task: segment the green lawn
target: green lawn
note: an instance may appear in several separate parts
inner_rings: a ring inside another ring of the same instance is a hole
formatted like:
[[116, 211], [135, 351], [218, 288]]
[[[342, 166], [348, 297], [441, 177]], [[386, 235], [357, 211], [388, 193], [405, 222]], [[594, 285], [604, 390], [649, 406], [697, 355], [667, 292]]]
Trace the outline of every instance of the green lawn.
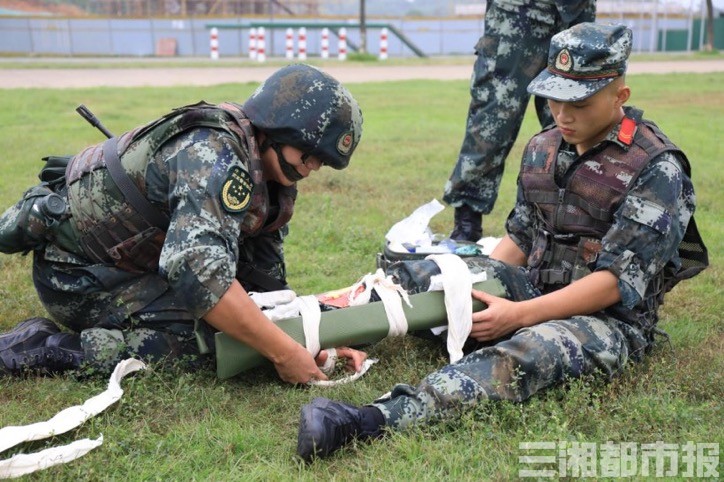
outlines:
[[[137, 58], [119, 57], [50, 56], [34, 57], [4, 53], [0, 58], [0, 72], [4, 69], [102, 69], [114, 68], [118, 69], [135, 68], [203, 68], [207, 69], [237, 67], [252, 68], [256, 67], [283, 66], [289, 62], [282, 58], [268, 58], [264, 64], [244, 57], [222, 57], [214, 61], [205, 56], [189, 57], [141, 57]], [[374, 54], [350, 53], [346, 65], [362, 68], [371, 63], [379, 65], [410, 66], [419, 66], [460, 65], [471, 66], [475, 54], [471, 49], [468, 55], [435, 56], [422, 58], [418, 57], [391, 57], [381, 63]], [[722, 52], [716, 51], [711, 52], [694, 51], [690, 52], [632, 52], [631, 62], [670, 61], [696, 61], [717, 60], [722, 58]], [[306, 62], [322, 67], [337, 66], [339, 62], [335, 59], [322, 59], [317, 56], [311, 55]]]
[[[704, 274], [675, 288], [663, 309], [661, 327], [671, 335], [671, 345], [662, 343], [642, 365], [634, 366], [609, 384], [587, 379], [551, 391], [524, 404], [484, 404], [455, 421], [430, 425], [390, 436], [376, 444], [357, 444], [333, 457], [306, 467], [294, 458], [299, 407], [319, 395], [365, 403], [390, 389], [396, 381], [413, 382], [446, 362], [442, 347], [418, 339], [386, 340], [368, 350], [382, 361], [357, 383], [336, 388], [295, 388], [281, 383], [269, 367], [220, 383], [210, 369], [193, 372], [148, 370], [124, 381], [125, 396], [118, 404], [76, 430], [51, 440], [22, 445], [2, 454], [3, 458], [103, 433], [105, 444], [78, 461], [39, 473], [33, 480], [507, 480], [518, 477], [521, 442], [655, 443], [721, 443], [724, 358], [722, 275], [724, 227], [721, 221], [724, 170], [716, 164], [722, 161], [722, 126], [724, 122], [724, 74], [631, 76], [632, 104], [642, 108], [690, 157], [698, 200], [697, 221], [709, 249], [712, 266]], [[348, 85], [362, 106], [365, 119], [364, 137], [350, 168], [342, 172], [325, 169], [300, 184], [300, 195], [287, 246], [290, 283], [302, 295], [347, 286], [374, 269], [375, 255], [388, 228], [419, 205], [440, 196], [462, 139], [468, 100], [467, 81], [408, 81]], [[83, 89], [71, 90], [0, 90], [0, 207], [10, 206], [36, 179], [41, 157], [50, 154], [71, 154], [103, 138], [73, 111], [80, 102], [89, 106], [116, 134], [165, 112], [168, 108], [197, 101], [244, 100], [256, 85], [243, 84], [204, 88]], [[105, 389], [106, 380], [64, 377], [36, 379], [0, 379], [0, 426], [36, 423]], [[44, 313], [31, 284], [31, 257], [1, 255], [0, 260], [0, 330], [8, 329], [24, 318]], [[530, 111], [512, 154], [495, 211], [484, 220], [486, 235], [503, 235], [503, 223], [515, 197], [515, 180], [523, 143], [536, 131], [535, 116]], [[432, 220], [433, 231], [447, 233], [452, 226], [452, 210], [448, 208]]]

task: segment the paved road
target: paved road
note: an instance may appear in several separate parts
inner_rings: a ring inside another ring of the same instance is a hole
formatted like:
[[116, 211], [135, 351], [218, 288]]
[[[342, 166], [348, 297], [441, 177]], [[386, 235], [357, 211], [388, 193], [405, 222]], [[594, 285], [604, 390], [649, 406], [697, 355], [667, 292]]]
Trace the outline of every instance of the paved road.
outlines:
[[[177, 67], [113, 68], [94, 68], [0, 69], [0, 89], [21, 88], [75, 88], [101, 86], [116, 87], [159, 86], [209, 86], [227, 83], [258, 82], [266, 78], [280, 66], [271, 66], [195, 68]], [[454, 80], [469, 79], [473, 63], [466, 65], [368, 65], [361, 64], [329, 65], [323, 68], [344, 83], [391, 80], [429, 79], [438, 80]], [[629, 68], [629, 74], [653, 73], [658, 74], [677, 72], [697, 73], [708, 72], [724, 72], [724, 60], [710, 60], [682, 61], [648, 61], [632, 62]]]

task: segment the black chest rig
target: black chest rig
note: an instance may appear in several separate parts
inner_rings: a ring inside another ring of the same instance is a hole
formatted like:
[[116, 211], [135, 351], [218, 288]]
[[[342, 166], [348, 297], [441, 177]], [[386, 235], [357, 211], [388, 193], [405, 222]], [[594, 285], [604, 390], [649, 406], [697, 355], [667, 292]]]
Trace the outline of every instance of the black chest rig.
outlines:
[[[76, 219], [75, 226], [80, 234], [80, 243], [86, 256], [96, 263], [111, 264], [127, 271], [135, 272], [156, 271], [169, 222], [169, 206], [149, 202], [145, 195], [145, 179], [141, 176], [130, 177], [119, 161], [131, 144], [144, 141], [145, 149], [140, 149], [141, 162], [150, 160], [167, 141], [192, 128], [207, 127], [224, 130], [237, 140], [241, 154], [248, 160], [249, 173], [254, 184], [251, 205], [247, 210], [241, 226], [241, 236], [248, 237], [278, 229], [289, 221], [292, 215], [296, 194], [296, 186], [275, 189], [276, 199], [270, 201], [267, 183], [263, 181], [261, 160], [252, 125], [238, 105], [230, 103], [215, 105], [200, 103], [179, 108], [149, 124], [90, 147], [71, 159], [66, 170], [67, 185], [71, 186], [83, 176], [105, 167], [109, 195], [117, 194], [119, 208], [90, 218]], [[72, 186], [69, 190], [69, 204], [73, 212]]]
[[[640, 119], [641, 111], [627, 110], [627, 116], [622, 122], [619, 139], [627, 148], [613, 142], [605, 142], [593, 151], [587, 153], [571, 167], [565, 179], [565, 186], [561, 187], [555, 180], [555, 166], [562, 140], [559, 129], [551, 128], [534, 137], [526, 148], [520, 179], [526, 200], [536, 206], [537, 235], [528, 259], [532, 282], [544, 292], [554, 291], [588, 274], [602, 248], [601, 240], [612, 226], [614, 214], [621, 205], [643, 170], [652, 159], [664, 152], [676, 152], [686, 174], [690, 176], [690, 165], [685, 155], [653, 123]], [[679, 281], [697, 274], [708, 265], [707, 253], [692, 217], [679, 249], [682, 265], [682, 270], [674, 270], [668, 265], [655, 281], [656, 286], [650, 290], [660, 301], [663, 294]]]

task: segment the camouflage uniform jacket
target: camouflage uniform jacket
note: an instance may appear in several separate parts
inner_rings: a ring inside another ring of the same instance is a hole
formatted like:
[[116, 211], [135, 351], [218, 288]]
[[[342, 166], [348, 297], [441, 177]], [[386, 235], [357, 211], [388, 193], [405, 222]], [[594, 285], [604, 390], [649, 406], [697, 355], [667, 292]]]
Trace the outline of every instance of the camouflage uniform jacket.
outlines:
[[[573, 147], [564, 142], [557, 128], [543, 132], [530, 141], [523, 156], [516, 206], [509, 216], [506, 226], [509, 235], [534, 265], [540, 261], [540, 250], [550, 249], [545, 243], [557, 244], [555, 239], [571, 239], [580, 254], [587, 248], [577, 238], [588, 236], [601, 243], [584, 255], [587, 271], [609, 270], [617, 276], [622, 300], [607, 311], [616, 318], [641, 323], [648, 329], [654, 322], [661, 288], [661, 274], [665, 266], [680, 267], [679, 247], [695, 208], [695, 197], [686, 157], [664, 137], [660, 140], [658, 153], [652, 156], [642, 155], [637, 144], [626, 138], [627, 130], [620, 122], [602, 142], [579, 157]], [[559, 192], [561, 205], [552, 207], [543, 203], [539, 192], [532, 192], [541, 187], [540, 178], [535, 177], [541, 174], [549, 176], [551, 188]], [[598, 176], [598, 190], [611, 188], [608, 194], [589, 204], [585, 192]], [[587, 218], [591, 226], [576, 226], [571, 221], [566, 225], [556, 222], [562, 212], [578, 219]], [[652, 127], [643, 121], [636, 124], [636, 130], [644, 131], [647, 138], [652, 138]], [[641, 112], [626, 108], [627, 119], [640, 119]], [[581, 196], [584, 201], [574, 206], [565, 200]], [[600, 216], [600, 205], [610, 210], [607, 216]], [[551, 139], [559, 139], [557, 149], [549, 144]], [[542, 232], [551, 234], [541, 246]], [[541, 144], [547, 146], [548, 152], [536, 148]], [[604, 173], [613, 173], [609, 180]], [[619, 190], [612, 189], [618, 183]]]
[[[198, 319], [211, 309], [227, 290], [236, 276], [238, 262], [245, 261], [240, 250], [246, 241], [261, 232], [279, 228], [291, 215], [293, 199], [283, 209], [287, 215], [277, 217], [271, 226], [266, 224], [276, 200], [270, 199], [268, 183], [262, 182], [259, 154], [252, 128], [237, 105], [231, 104], [212, 105], [200, 103], [177, 109], [161, 119], [119, 136], [118, 148], [122, 166], [147, 199], [169, 218], [168, 226], [160, 226], [160, 240], [157, 232], [149, 239], [138, 239], [143, 227], [105, 168], [101, 145], [92, 146], [73, 158], [66, 169], [67, 193], [71, 214], [71, 222], [81, 240], [90, 233], [109, 233], [99, 245], [106, 247], [115, 243], [128, 257], [142, 260], [135, 267], [146, 263], [150, 272], [156, 269], [173, 290], [184, 294], [185, 308]], [[45, 249], [44, 258], [49, 261], [80, 265], [97, 263], [101, 253], [89, 253], [84, 242], [84, 256], [67, 252], [52, 244]], [[270, 237], [278, 245], [270, 248], [281, 253], [282, 236]], [[276, 194], [282, 186], [272, 186]], [[114, 260], [104, 260], [110, 265]]]

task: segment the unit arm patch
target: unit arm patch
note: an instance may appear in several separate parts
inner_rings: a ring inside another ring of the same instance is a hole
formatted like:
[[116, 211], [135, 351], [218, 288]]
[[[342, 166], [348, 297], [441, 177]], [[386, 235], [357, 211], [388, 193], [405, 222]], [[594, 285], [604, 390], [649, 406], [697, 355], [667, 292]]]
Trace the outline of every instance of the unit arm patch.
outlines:
[[244, 211], [248, 206], [251, 199], [253, 184], [249, 173], [238, 166], [233, 166], [229, 171], [220, 194], [222, 206], [227, 211], [233, 213], [238, 213]]

